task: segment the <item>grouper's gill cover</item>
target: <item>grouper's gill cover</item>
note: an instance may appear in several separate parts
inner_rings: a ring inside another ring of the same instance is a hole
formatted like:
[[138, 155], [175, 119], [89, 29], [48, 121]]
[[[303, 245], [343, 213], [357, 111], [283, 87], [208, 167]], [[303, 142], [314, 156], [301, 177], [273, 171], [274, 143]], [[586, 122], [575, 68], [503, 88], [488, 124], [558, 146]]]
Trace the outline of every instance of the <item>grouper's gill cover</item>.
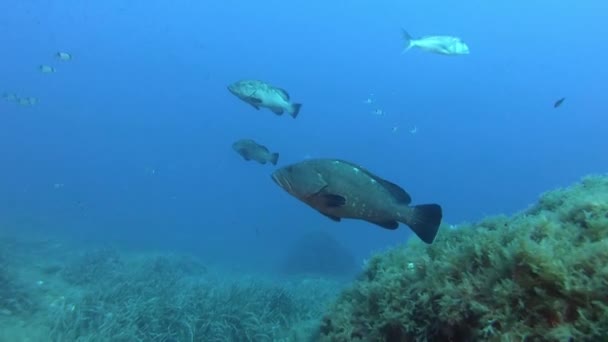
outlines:
[[293, 196], [302, 200], [310, 197], [318, 193], [328, 185], [323, 178], [323, 176], [312, 167], [305, 167], [305, 165], [291, 165], [275, 171], [272, 176], [274, 181], [280, 186]]

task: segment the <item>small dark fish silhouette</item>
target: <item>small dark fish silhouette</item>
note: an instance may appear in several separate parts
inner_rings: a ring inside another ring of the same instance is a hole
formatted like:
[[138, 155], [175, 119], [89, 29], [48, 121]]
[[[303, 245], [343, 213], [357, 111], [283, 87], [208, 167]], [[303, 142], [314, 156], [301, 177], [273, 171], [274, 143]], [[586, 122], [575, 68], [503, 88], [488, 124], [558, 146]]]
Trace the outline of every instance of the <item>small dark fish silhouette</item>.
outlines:
[[279, 153], [271, 153], [268, 148], [263, 145], [259, 144], [253, 140], [249, 139], [242, 139], [237, 141], [232, 145], [233, 149], [247, 161], [251, 160], [255, 160], [261, 164], [265, 164], [269, 162], [274, 165], [276, 165], [278, 161], [279, 157]]
[[339, 222], [342, 218], [359, 219], [375, 224], [386, 229], [396, 230], [401, 222], [408, 225], [421, 240], [429, 244], [435, 239], [442, 217], [442, 208], [436, 204], [425, 204], [410, 206], [411, 198], [409, 194], [399, 186], [376, 175], [358, 165], [346, 161], [335, 159], [310, 159], [305, 161], [278, 169], [271, 175], [274, 182], [290, 194], [332, 220]]
[[564, 101], [565, 99], [565, 97], [564, 97], [562, 98], [561, 98], [554, 103], [553, 107], [556, 108], [560, 107]]

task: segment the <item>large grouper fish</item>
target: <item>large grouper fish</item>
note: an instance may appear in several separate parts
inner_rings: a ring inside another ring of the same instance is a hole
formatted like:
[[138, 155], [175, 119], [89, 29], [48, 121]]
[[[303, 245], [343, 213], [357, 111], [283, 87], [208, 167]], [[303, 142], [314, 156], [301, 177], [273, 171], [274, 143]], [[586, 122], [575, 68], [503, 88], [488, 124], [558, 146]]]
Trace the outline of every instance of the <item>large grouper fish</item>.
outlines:
[[398, 228], [400, 222], [408, 225], [417, 236], [426, 243], [430, 244], [434, 241], [442, 219], [442, 207], [436, 204], [426, 204], [410, 206], [411, 198], [407, 192], [397, 185], [378, 176], [356, 164], [347, 161], [335, 159], [310, 159], [302, 162], [286, 166], [276, 170], [271, 176], [274, 181], [287, 192], [331, 219], [338, 222], [343, 218], [360, 219], [377, 225], [384, 228], [393, 230]]

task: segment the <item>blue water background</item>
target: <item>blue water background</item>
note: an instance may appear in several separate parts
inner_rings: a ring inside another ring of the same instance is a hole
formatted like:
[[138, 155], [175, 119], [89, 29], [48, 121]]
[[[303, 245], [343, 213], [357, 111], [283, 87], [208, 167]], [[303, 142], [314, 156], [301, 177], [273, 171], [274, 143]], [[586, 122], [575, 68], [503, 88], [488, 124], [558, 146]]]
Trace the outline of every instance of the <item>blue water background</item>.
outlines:
[[[487, 215], [515, 213], [533, 203], [541, 192], [572, 183], [587, 173], [605, 172], [608, 164], [608, 107], [606, 99], [608, 25], [606, 1], [331, 1], [45, 1], [3, 0], [0, 4], [0, 90], [39, 97], [39, 104], [28, 108], [0, 101], [0, 224], [3, 228], [73, 237], [91, 243], [109, 242], [127, 247], [185, 251], [242, 268], [273, 267], [300, 234], [317, 229], [328, 231], [360, 257], [407, 240], [412, 235], [406, 227], [391, 232], [357, 220], [334, 223], [287, 195], [270, 180], [273, 167], [244, 162], [229, 146], [239, 138], [253, 138], [281, 154], [279, 167], [309, 157], [334, 157], [353, 161], [406, 188], [416, 203], [438, 202], [444, 207], [445, 222], [475, 221]], [[298, 119], [255, 110], [226, 91], [227, 84], [243, 78], [258, 78], [287, 89], [294, 101], [304, 103]], [[462, 37], [472, 50], [469, 56], [448, 57], [412, 50], [402, 55], [401, 27], [414, 36], [443, 33]], [[70, 51], [74, 60], [62, 63], [54, 58], [56, 51]], [[41, 74], [37, 68], [41, 63], [56, 66], [56, 74]], [[561, 108], [553, 109], [554, 100], [567, 97]], [[387, 112], [383, 117], [370, 114], [376, 107]], [[372, 105], [363, 103], [372, 93], [376, 102]], [[418, 126], [416, 135], [407, 131]]]

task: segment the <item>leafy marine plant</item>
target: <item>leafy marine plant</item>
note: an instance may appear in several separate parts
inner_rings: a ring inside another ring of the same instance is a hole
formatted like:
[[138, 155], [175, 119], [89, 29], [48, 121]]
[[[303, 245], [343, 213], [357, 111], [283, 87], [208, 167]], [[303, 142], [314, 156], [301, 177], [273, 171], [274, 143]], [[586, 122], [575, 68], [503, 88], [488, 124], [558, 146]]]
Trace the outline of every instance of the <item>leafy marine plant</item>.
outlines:
[[600, 340], [608, 334], [608, 177], [592, 176], [567, 189], [562, 189], [543, 194], [536, 205], [512, 217], [494, 217], [457, 229], [443, 228], [440, 235], [433, 245], [427, 246], [416, 241], [375, 256], [369, 261], [360, 277], [348, 290], [344, 291], [325, 316], [319, 332], [321, 341], [541, 341]]

